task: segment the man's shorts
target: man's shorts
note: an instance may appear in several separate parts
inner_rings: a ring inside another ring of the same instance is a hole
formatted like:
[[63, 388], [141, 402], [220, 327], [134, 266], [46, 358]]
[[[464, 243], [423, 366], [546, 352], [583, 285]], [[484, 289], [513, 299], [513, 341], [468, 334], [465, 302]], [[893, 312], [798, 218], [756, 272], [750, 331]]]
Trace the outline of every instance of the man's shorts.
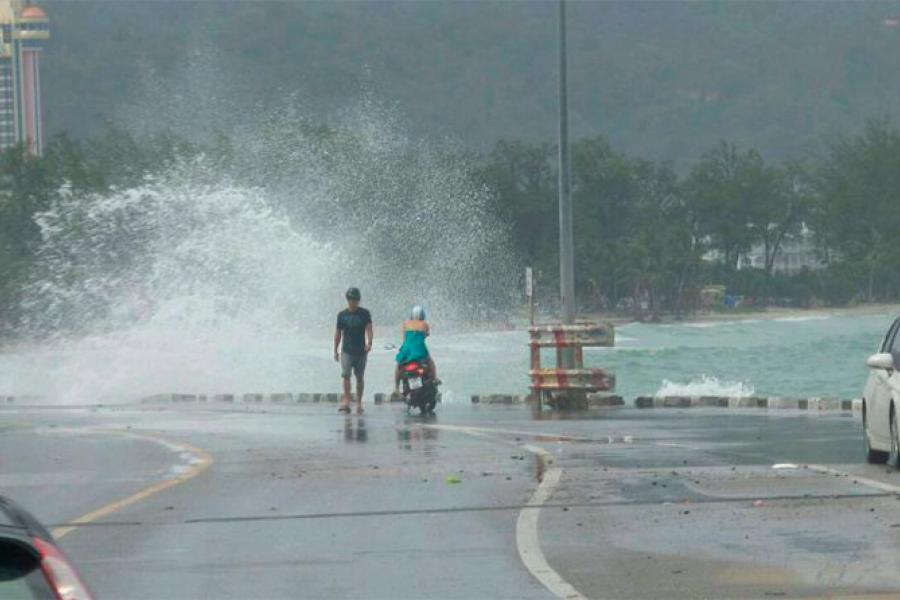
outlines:
[[354, 355], [346, 353], [342, 353], [340, 362], [342, 371], [342, 378], [350, 378], [352, 370], [356, 377], [363, 377], [367, 362], [367, 354]]

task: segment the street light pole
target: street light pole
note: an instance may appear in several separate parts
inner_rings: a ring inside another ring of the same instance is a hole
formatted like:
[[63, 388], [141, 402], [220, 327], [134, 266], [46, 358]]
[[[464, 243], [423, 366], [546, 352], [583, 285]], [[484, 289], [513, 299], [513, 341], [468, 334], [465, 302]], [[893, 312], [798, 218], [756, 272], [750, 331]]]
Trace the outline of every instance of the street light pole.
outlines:
[[[565, 0], [559, 0], [558, 42], [559, 46], [559, 228], [561, 316], [563, 324], [573, 324], [575, 317], [574, 247], [573, 240], [573, 215], [570, 192], [570, 170], [568, 128], [567, 79], [566, 26]], [[571, 351], [563, 352], [564, 368], [572, 368], [573, 358]]]

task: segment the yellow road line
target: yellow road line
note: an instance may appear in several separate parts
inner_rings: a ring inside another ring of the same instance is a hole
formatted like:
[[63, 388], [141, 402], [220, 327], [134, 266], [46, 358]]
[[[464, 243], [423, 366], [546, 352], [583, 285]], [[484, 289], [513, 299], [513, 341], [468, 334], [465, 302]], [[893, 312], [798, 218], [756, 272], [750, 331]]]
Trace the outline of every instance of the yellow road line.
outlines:
[[65, 525], [52, 530], [53, 536], [58, 539], [66, 535], [81, 525], [87, 524], [123, 509], [165, 490], [194, 478], [210, 467], [213, 462], [211, 455], [199, 448], [153, 435], [135, 433], [110, 430], [94, 430], [92, 431], [119, 435], [152, 441], [171, 449], [192, 454], [197, 458], [197, 462], [190, 465], [186, 471], [166, 480], [157, 483], [129, 496], [110, 503], [70, 521]]

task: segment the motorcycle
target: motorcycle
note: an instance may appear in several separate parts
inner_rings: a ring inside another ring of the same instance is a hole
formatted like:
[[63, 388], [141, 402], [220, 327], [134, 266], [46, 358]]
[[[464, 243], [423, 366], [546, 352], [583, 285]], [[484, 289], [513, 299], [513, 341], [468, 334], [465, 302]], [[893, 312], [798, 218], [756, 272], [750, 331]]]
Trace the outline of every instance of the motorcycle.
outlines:
[[423, 415], [433, 413], [437, 402], [437, 389], [440, 384], [433, 376], [429, 363], [425, 361], [414, 361], [401, 365], [400, 372], [402, 387], [402, 396], [408, 412], [413, 408], [418, 408]]

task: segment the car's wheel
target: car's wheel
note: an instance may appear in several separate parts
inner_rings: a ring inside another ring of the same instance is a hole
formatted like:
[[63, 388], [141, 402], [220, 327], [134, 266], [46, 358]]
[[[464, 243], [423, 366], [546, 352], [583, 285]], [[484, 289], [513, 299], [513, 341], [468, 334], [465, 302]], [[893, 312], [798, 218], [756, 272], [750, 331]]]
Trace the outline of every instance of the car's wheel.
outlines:
[[893, 404], [892, 405], [890, 411], [890, 434], [891, 448], [888, 461], [890, 465], [894, 466], [896, 468], [900, 468], [900, 440], [898, 440], [898, 421], [897, 412]]
[[863, 416], [864, 438], [867, 463], [872, 464], [883, 464], [887, 462], [889, 458], [889, 453], [879, 450], [871, 448], [868, 429], [867, 414], [866, 408], [864, 404], [863, 409]]

